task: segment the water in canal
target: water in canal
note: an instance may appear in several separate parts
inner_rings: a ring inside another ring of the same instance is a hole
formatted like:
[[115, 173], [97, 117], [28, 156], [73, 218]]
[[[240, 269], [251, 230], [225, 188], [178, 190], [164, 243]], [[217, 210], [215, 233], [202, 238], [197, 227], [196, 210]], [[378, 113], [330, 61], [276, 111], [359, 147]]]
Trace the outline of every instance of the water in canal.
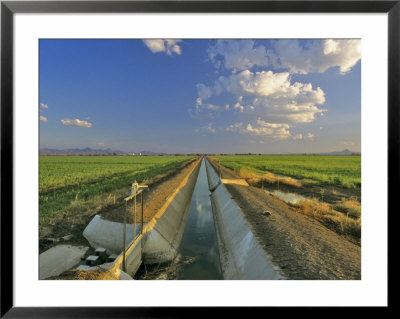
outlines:
[[219, 255], [212, 211], [205, 164], [203, 159], [200, 169], [198, 177], [193, 194], [191, 204], [177, 258], [170, 265], [156, 266], [139, 270], [141, 274], [135, 279], [168, 279], [191, 280], [214, 280], [223, 279], [221, 273]]
[[188, 279], [190, 280], [205, 279], [213, 280], [222, 279], [219, 256], [215, 231], [214, 219], [213, 218], [205, 164], [203, 159], [193, 195], [190, 209], [181, 244], [179, 250], [179, 255], [195, 259], [193, 262], [183, 264], [179, 272], [177, 279]]

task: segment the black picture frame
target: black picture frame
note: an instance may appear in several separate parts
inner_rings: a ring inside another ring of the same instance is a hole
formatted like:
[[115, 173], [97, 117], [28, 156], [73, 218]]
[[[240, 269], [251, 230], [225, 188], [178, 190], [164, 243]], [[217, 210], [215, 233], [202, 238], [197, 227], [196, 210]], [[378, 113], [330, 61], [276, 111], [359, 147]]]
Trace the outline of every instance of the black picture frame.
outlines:
[[[134, 12], [138, 13], [153, 12], [168, 13], [207, 13], [238, 12], [255, 13], [259, 12], [272, 13], [388, 13], [388, 137], [388, 217], [391, 221], [389, 212], [398, 213], [397, 188], [399, 184], [399, 159], [400, 128], [398, 124], [400, 111], [400, 1], [369, 1], [361, 0], [359, 1], [1, 1], [1, 280], [1, 317], [12, 318], [23, 318], [28, 317], [37, 318], [116, 318], [139, 317], [171, 317], [192, 316], [194, 309], [174, 307], [163, 308], [125, 307], [121, 308], [107, 307], [61, 307], [57, 308], [37, 307], [30, 308], [14, 307], [13, 298], [13, 215], [13, 127], [13, 21], [15, 13], [102, 13]], [[227, 309], [222, 308], [207, 308], [196, 309], [196, 315], [223, 315]], [[248, 309], [242, 308], [236, 314], [246, 314]], [[392, 234], [388, 225], [388, 233]], [[391, 303], [389, 298], [388, 302], [389, 308]], [[296, 309], [301, 312], [306, 309]]]

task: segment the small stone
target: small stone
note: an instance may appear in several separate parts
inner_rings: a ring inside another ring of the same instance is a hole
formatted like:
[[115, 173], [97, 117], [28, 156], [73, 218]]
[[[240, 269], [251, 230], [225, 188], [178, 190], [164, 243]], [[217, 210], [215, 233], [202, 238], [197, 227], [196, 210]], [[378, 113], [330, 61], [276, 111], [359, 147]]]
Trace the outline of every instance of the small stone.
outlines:
[[61, 238], [65, 241], [69, 240], [73, 238], [73, 235], [71, 234], [69, 235], [67, 235]]
[[82, 270], [89, 270], [91, 267], [92, 266], [86, 265], [80, 265], [75, 269]]
[[267, 216], [271, 216], [271, 213], [269, 211], [265, 210], [262, 212], [262, 215]]

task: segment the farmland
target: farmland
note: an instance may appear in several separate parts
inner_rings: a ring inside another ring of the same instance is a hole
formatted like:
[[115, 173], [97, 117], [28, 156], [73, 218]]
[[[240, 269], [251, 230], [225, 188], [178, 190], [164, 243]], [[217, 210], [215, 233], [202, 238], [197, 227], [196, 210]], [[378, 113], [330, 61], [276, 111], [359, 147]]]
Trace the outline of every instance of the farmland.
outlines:
[[361, 156], [337, 156], [315, 155], [244, 155], [238, 155], [236, 156], [213, 156], [220, 164], [238, 172], [244, 169], [257, 174], [263, 174], [270, 172], [300, 179], [310, 179], [322, 185], [333, 185], [353, 189], [359, 189], [361, 186]]
[[[70, 213], [74, 210], [89, 208], [96, 196], [107, 195], [111, 195], [122, 188], [125, 188], [124, 193], [128, 194], [131, 183], [135, 180], [139, 182], [147, 181], [157, 175], [165, 173], [179, 167], [194, 157], [192, 156], [40, 156], [39, 163], [39, 198], [40, 220], [42, 222], [48, 221], [50, 218], [62, 213]], [[78, 209], [73, 205], [78, 202], [82, 203]]]

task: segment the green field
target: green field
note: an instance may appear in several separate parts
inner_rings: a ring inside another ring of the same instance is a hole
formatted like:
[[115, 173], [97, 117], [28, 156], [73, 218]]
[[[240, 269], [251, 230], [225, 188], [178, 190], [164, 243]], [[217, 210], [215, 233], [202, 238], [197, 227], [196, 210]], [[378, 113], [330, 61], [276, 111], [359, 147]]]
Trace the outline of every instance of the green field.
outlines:
[[40, 156], [39, 163], [39, 200], [40, 220], [46, 219], [56, 214], [63, 213], [72, 203], [78, 199], [87, 201], [95, 196], [103, 194], [108, 194], [116, 190], [126, 187], [128, 191], [131, 184], [136, 180], [140, 182], [175, 168], [195, 157], [191, 156]]
[[361, 187], [361, 156], [339, 156], [317, 155], [235, 155], [233, 156], [211, 156], [216, 160], [228, 168], [238, 171], [242, 169], [246, 169], [257, 174], [263, 174], [270, 172], [300, 179], [310, 179], [324, 185], [335, 185], [353, 189]]

